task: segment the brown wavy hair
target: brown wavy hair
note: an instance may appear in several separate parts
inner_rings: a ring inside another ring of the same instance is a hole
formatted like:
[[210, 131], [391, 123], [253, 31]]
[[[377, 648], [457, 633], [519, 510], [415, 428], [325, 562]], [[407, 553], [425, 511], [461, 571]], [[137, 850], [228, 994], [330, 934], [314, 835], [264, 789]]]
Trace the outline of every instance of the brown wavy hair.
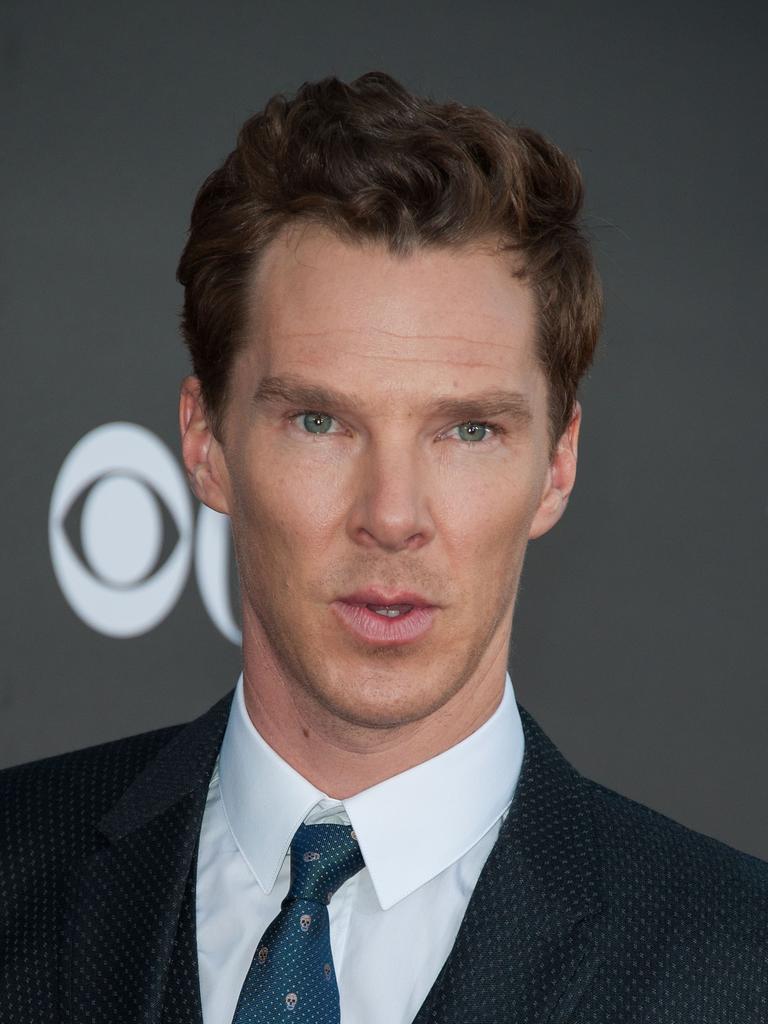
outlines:
[[231, 363], [245, 336], [246, 292], [260, 254], [286, 224], [303, 220], [322, 224], [347, 241], [380, 241], [394, 254], [406, 255], [417, 247], [456, 247], [493, 238], [499, 250], [511, 252], [510, 272], [528, 282], [536, 298], [538, 355], [549, 382], [550, 437], [554, 446], [572, 415], [578, 383], [591, 363], [600, 328], [603, 298], [589, 243], [580, 221], [583, 196], [582, 178], [574, 161], [536, 131], [507, 124], [484, 109], [417, 96], [384, 72], [369, 72], [347, 84], [334, 77], [303, 84], [292, 98], [278, 93], [242, 125], [235, 149], [201, 186], [192, 211], [189, 235], [176, 274], [184, 289], [182, 329], [214, 433], [219, 436]]

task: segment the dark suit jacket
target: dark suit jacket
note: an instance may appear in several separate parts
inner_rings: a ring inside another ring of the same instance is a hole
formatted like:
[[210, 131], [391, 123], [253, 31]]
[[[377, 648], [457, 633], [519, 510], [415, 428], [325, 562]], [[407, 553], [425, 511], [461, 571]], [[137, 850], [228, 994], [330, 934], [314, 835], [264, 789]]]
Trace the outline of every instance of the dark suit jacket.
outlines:
[[[687, 828], [584, 777], [567, 762], [528, 713], [520, 708], [527, 746], [514, 802], [475, 889], [451, 953], [417, 1017], [417, 1024], [588, 1024], [683, 1024], [757, 1024], [768, 1021], [768, 864]], [[227, 721], [231, 693], [196, 721], [13, 768], [0, 773], [0, 1021], [9, 1024], [132, 1022], [175, 1024], [201, 1022], [195, 931], [196, 849], [209, 780]]]

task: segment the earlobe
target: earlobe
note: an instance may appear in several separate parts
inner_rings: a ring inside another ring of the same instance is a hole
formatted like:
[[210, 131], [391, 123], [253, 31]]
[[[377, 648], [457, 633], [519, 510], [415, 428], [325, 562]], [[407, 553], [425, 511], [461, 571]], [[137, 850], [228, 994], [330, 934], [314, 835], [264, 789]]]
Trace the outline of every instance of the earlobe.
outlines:
[[554, 486], [550, 483], [547, 488], [537, 510], [529, 532], [529, 540], [536, 539], [550, 530], [560, 519], [567, 503], [567, 498]]
[[539, 505], [529, 531], [529, 539], [536, 539], [550, 530], [561, 518], [566, 508], [575, 483], [578, 452], [578, 441], [582, 415], [581, 405], [576, 401], [573, 413], [566, 429], [559, 440], [547, 471], [546, 482]]
[[179, 416], [182, 456], [191, 490], [200, 501], [216, 511], [229, 514], [226, 473], [221, 470], [222, 459], [217, 457], [220, 446], [211, 429], [202, 397], [200, 381], [191, 375], [183, 380], [180, 389]]

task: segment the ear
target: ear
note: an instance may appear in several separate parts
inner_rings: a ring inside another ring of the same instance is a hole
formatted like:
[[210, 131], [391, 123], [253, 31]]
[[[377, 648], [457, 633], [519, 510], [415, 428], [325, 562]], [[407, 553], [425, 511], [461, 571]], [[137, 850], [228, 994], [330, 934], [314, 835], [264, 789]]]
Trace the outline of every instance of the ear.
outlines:
[[582, 415], [581, 405], [576, 401], [573, 414], [564, 432], [558, 442], [547, 471], [543, 493], [529, 532], [529, 539], [536, 539], [550, 530], [559, 520], [564, 512], [575, 483], [578, 451], [578, 441]]
[[182, 381], [180, 392], [179, 415], [182, 455], [190, 487], [197, 498], [213, 510], [226, 514], [230, 514], [229, 481], [223, 451], [210, 426], [202, 397], [200, 380], [190, 375]]

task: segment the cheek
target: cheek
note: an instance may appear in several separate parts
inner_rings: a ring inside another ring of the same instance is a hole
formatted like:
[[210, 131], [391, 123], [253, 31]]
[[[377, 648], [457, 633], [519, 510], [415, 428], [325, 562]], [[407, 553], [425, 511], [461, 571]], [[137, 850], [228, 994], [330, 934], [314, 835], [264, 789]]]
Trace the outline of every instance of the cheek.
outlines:
[[324, 467], [322, 472], [304, 468], [299, 465], [287, 471], [282, 467], [264, 479], [259, 490], [262, 513], [288, 545], [300, 544], [304, 549], [327, 542], [329, 532], [338, 528], [346, 510], [349, 484], [338, 471]]
[[338, 524], [339, 509], [333, 505], [332, 496], [338, 497], [341, 488], [332, 484], [327, 475], [322, 482], [314, 475], [271, 466], [262, 460], [259, 471], [249, 470], [233, 474], [233, 494], [232, 527], [242, 572], [247, 569], [250, 575], [257, 572], [263, 575], [285, 574], [286, 568], [297, 562], [311, 560], [313, 551], [321, 552], [328, 547], [328, 535]]
[[517, 551], [525, 544], [530, 526], [539, 503], [540, 483], [531, 465], [510, 466], [498, 463], [489, 472], [468, 476], [463, 480], [447, 481], [448, 486], [441, 488], [441, 527], [446, 535], [454, 538], [454, 542], [471, 555], [491, 555]]

